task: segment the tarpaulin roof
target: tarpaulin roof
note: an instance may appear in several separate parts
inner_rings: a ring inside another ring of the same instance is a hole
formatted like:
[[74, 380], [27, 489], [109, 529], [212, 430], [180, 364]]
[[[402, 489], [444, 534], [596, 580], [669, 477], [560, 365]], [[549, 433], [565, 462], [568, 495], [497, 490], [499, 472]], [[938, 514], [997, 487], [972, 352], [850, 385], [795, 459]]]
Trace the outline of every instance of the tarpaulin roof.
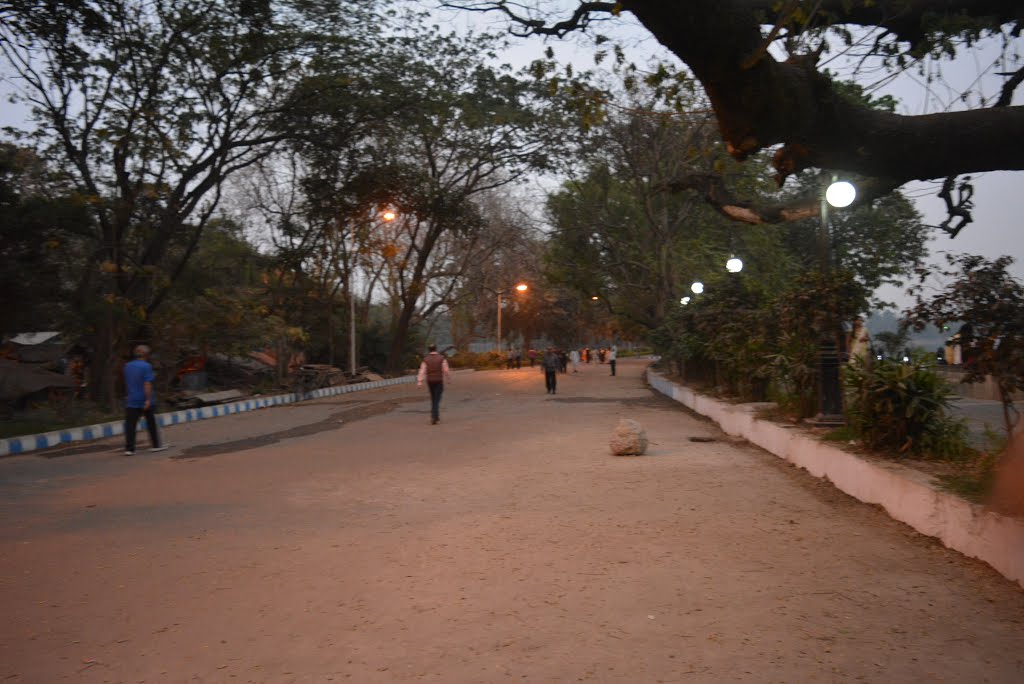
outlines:
[[5, 401], [15, 400], [48, 388], [73, 388], [77, 386], [74, 380], [70, 377], [49, 371], [35, 365], [21, 363], [0, 358], [0, 400]]

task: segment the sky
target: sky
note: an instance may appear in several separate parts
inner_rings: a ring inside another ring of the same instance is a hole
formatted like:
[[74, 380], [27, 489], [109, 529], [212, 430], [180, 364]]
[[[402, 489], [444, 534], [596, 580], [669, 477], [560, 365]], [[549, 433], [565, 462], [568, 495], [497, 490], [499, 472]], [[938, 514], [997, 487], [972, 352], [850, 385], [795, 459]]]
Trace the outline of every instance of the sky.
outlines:
[[[941, 252], [980, 254], [990, 259], [1009, 254], [1017, 260], [1010, 270], [1018, 278], [1024, 279], [1024, 231], [1017, 207], [1024, 189], [1024, 172], [993, 172], [974, 176], [974, 220], [954, 239], [937, 232], [929, 243], [932, 263], [941, 263]], [[989, 44], [969, 53], [943, 69], [942, 77], [929, 86], [922, 85], [922, 79], [912, 73], [896, 79], [875, 92], [894, 95], [901, 103], [899, 113], [914, 114], [942, 111], [963, 88], [974, 85], [993, 91], [1001, 81], [990, 74], [985, 78], [978, 80], [979, 65], [985, 66], [996, 52], [996, 46]], [[510, 49], [500, 55], [500, 60], [523, 67], [541, 56], [551, 46], [559, 60], [582, 69], [602, 69], [594, 64], [592, 47], [574, 41], [534, 37], [514, 40]], [[620, 19], [607, 23], [607, 33], [623, 44], [630, 59], [641, 65], [655, 57], [678, 62], [625, 13]], [[926, 224], [936, 225], [946, 218], [945, 206], [936, 195], [938, 187], [935, 183], [911, 183], [902, 190], [912, 197]], [[436, 14], [443, 25], [464, 30], [469, 29], [499, 31], [506, 26], [498, 15], [448, 11]], [[26, 109], [4, 102], [0, 115], [0, 127], [25, 125]], [[895, 302], [898, 308], [909, 306], [911, 301], [899, 288], [885, 287], [877, 293], [884, 299]], [[10, 83], [0, 82], [0, 96], [10, 92]], [[1023, 88], [1019, 88], [1013, 104], [1024, 102]], [[569, 7], [576, 4], [571, 0], [560, 0]], [[935, 279], [934, 284], [938, 288], [942, 284]]]
[[[1024, 280], [1024, 222], [1019, 218], [1018, 199], [1024, 191], [1024, 172], [990, 172], [971, 176], [975, 189], [973, 219], [954, 239], [936, 230], [929, 244], [930, 262], [944, 267], [943, 252], [979, 254], [991, 259], [1006, 255], [1016, 258], [1010, 273]], [[990, 41], [942, 68], [941, 79], [933, 66], [928, 69], [934, 79], [931, 86], [923, 84], [924, 79], [913, 72], [888, 83], [874, 91], [876, 96], [890, 94], [900, 102], [898, 114], [918, 114], [942, 111], [968, 86], [996, 93], [1002, 80], [990, 73], [980, 79], [978, 75], [999, 52], [997, 43]], [[601, 70], [593, 61], [593, 48], [571, 40], [535, 37], [514, 40], [512, 48], [501, 55], [501, 59], [517, 65], [524, 65], [542, 57], [545, 50], [550, 46], [560, 61], [572, 63], [582, 69]], [[625, 43], [628, 56], [639, 65], [655, 57], [680, 63], [655, 41], [641, 26], [624, 13], [620, 27], [608, 24], [606, 34]], [[947, 218], [944, 202], [937, 196], [939, 184], [922, 182], [908, 184], [901, 189], [914, 201], [926, 224], [937, 225]], [[442, 14], [449, 25], [480, 30], [500, 30], [506, 25], [496, 14], [484, 19], [480, 14], [463, 12]], [[883, 287], [877, 294], [884, 300], [895, 303], [898, 309], [909, 307], [913, 300], [904, 294], [905, 288]], [[1015, 93], [1014, 105], [1024, 103], [1024, 86]], [[943, 283], [936, 279], [930, 282], [937, 290]], [[1020, 52], [1024, 52], [1024, 39], [1018, 39]], [[563, 0], [568, 7], [576, 4], [570, 0]], [[838, 60], [832, 67], [839, 68]]]

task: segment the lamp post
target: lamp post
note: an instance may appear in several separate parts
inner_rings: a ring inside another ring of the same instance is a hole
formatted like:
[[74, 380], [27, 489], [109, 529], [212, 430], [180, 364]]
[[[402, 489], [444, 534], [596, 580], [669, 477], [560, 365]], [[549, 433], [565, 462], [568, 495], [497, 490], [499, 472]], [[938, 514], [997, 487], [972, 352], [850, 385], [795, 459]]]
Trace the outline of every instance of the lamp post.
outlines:
[[[513, 290], [496, 290], [497, 302], [497, 345], [499, 356], [502, 350], [502, 297], [506, 294], [510, 294]], [[524, 292], [529, 289], [527, 285], [523, 283], [519, 283], [512, 289], [519, 292]]]
[[[840, 350], [837, 341], [837, 331], [825, 332], [819, 343], [819, 412], [812, 422], [821, 426], [836, 426], [844, 424], [842, 393], [840, 381]], [[840, 208], [848, 206], [855, 200], [856, 190], [851, 183], [844, 181], [837, 182], [834, 176], [832, 182], [824, 192], [821, 202], [821, 217], [818, 235], [818, 244], [820, 264], [823, 273], [829, 273], [832, 264], [831, 243], [829, 224], [829, 206]]]

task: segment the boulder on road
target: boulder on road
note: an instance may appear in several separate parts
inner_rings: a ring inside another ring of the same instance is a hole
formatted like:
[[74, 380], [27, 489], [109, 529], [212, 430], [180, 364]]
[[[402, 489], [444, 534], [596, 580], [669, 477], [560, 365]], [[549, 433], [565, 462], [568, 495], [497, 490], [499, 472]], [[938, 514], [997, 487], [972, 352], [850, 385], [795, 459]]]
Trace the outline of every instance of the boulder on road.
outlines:
[[648, 442], [645, 430], [637, 421], [629, 419], [621, 419], [618, 424], [610, 440], [610, 449], [612, 454], [620, 456], [631, 455], [640, 455], [645, 453]]

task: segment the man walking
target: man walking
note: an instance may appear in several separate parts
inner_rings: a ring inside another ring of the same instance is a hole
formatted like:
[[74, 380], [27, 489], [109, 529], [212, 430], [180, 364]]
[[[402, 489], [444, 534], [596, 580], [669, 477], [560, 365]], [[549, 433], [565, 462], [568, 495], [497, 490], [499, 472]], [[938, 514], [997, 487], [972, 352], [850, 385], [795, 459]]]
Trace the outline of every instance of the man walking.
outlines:
[[450, 369], [446, 358], [437, 352], [437, 346], [432, 344], [428, 349], [428, 354], [422, 361], [417, 378], [417, 386], [421, 388], [425, 380], [431, 396], [431, 425], [439, 423], [439, 408], [445, 381], [450, 382]]
[[558, 356], [553, 348], [548, 348], [545, 352], [542, 361], [542, 365], [545, 375], [545, 381], [548, 394], [556, 394], [557, 372], [560, 366], [560, 361]]
[[123, 372], [126, 390], [124, 431], [125, 437], [125, 455], [134, 455], [136, 448], [136, 437], [137, 425], [140, 417], [144, 417], [151, 444], [150, 452], [164, 451], [167, 447], [162, 445], [159, 438], [155, 408], [156, 401], [153, 386], [155, 374], [151, 365], [148, 361], [150, 349], [147, 345], [137, 345], [133, 351], [134, 359], [125, 365]]
[[616, 376], [616, 370], [617, 348], [613, 345], [608, 352], [608, 361], [610, 366], [611, 376]]

